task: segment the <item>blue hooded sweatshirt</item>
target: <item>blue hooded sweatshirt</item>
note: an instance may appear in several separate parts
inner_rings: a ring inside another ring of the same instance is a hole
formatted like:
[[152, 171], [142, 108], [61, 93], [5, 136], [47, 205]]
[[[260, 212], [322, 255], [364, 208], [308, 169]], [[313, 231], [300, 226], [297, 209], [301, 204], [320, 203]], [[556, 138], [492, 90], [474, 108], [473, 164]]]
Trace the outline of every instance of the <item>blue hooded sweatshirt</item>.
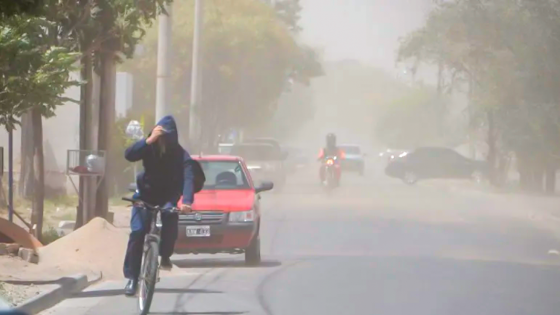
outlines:
[[165, 152], [161, 152], [157, 142], [150, 145], [146, 144], [146, 139], [142, 139], [125, 150], [125, 158], [131, 162], [142, 161], [145, 170], [137, 176], [137, 185], [140, 196], [143, 200], [151, 204], [162, 206], [170, 203], [176, 206], [182, 194], [184, 204], [192, 204], [194, 200], [194, 174], [192, 169], [191, 158], [187, 151], [182, 148], [178, 141], [178, 134], [175, 119], [171, 116], [164, 116], [157, 124], [165, 129], [164, 137], [165, 147]]

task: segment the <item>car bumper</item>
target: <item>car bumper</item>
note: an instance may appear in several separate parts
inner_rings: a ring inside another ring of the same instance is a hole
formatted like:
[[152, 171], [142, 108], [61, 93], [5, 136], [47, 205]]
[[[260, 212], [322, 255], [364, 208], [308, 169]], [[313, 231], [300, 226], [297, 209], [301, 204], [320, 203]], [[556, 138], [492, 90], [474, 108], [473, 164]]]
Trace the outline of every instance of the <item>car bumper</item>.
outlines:
[[390, 177], [394, 178], [398, 178], [402, 179], [404, 176], [404, 172], [403, 168], [398, 166], [398, 165], [391, 163], [385, 168], [385, 174]]
[[344, 160], [342, 163], [342, 168], [345, 170], [353, 170], [358, 171], [363, 169], [364, 165], [364, 161], [360, 160]]
[[[206, 237], [186, 237], [186, 229], [187, 225], [179, 223], [178, 236], [175, 246], [175, 253], [179, 254], [204, 253], [240, 253], [249, 246], [253, 238], [257, 232], [257, 225], [255, 222], [245, 223], [226, 223], [228, 222], [214, 225], [210, 225], [210, 236]], [[206, 224], [190, 224], [188, 226], [203, 226]]]

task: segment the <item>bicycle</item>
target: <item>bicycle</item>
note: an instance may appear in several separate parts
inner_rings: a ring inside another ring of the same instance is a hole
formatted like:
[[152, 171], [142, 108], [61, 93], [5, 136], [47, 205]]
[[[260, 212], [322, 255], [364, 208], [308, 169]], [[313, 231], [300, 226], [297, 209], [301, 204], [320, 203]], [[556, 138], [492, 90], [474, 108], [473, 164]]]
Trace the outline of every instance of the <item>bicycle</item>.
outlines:
[[155, 290], [155, 285], [159, 280], [159, 256], [160, 234], [162, 225], [161, 216], [162, 211], [168, 211], [174, 213], [179, 213], [178, 208], [164, 209], [160, 207], [151, 205], [139, 199], [135, 199], [123, 197], [122, 200], [131, 202], [134, 205], [143, 207], [151, 213], [150, 228], [149, 232], [145, 236], [140, 275], [139, 279], [138, 298], [138, 306], [140, 311], [140, 315], [148, 315]]

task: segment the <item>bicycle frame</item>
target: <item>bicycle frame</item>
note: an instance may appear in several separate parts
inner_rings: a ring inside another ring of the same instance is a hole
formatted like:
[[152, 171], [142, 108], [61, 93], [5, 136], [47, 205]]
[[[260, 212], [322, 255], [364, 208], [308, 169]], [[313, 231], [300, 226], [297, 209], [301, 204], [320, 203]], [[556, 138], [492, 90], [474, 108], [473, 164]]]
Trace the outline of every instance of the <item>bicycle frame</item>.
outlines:
[[162, 226], [161, 215], [161, 211], [159, 208], [155, 209], [149, 209], [146, 207], [147, 210], [151, 212], [150, 229], [148, 233], [146, 234], [146, 238], [145, 240], [147, 241], [151, 239], [155, 240], [159, 245], [161, 237], [160, 235]]
[[[162, 226], [161, 214], [163, 210], [158, 206], [153, 206], [141, 200], [137, 200], [128, 198], [121, 198], [147, 210], [150, 214], [150, 230], [145, 236], [144, 243], [141, 266], [142, 270], [139, 279], [140, 283], [140, 292], [138, 296], [138, 305], [142, 315], [148, 314], [151, 305], [156, 283], [160, 281], [159, 274], [160, 271], [158, 259], [159, 255], [159, 246], [161, 238], [160, 234]], [[151, 262], [155, 270], [148, 278], [145, 277], [144, 268], [148, 268], [146, 264], [146, 256], [149, 252], [153, 253], [148, 263]], [[143, 291], [146, 285], [146, 279], [151, 279], [151, 285], [148, 286], [146, 296]], [[176, 208], [172, 208], [170, 212], [178, 212]], [[149, 251], [151, 247], [153, 251]], [[154, 248], [154, 242], [156, 246]]]

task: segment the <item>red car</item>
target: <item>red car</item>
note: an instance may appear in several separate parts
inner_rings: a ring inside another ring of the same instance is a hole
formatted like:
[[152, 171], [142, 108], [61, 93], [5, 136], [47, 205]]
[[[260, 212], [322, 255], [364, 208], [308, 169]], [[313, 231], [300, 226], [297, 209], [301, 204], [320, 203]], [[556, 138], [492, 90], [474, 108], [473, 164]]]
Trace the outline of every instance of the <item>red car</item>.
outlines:
[[175, 246], [175, 254], [214, 254], [218, 253], [245, 254], [245, 262], [251, 266], [261, 262], [259, 232], [261, 215], [259, 201], [259, 193], [273, 189], [273, 182], [263, 182], [259, 187], [255, 187], [253, 181], [245, 163], [240, 157], [221, 155], [195, 157], [201, 165], [207, 178], [202, 190], [196, 194], [192, 214], [179, 216], [179, 236]]

